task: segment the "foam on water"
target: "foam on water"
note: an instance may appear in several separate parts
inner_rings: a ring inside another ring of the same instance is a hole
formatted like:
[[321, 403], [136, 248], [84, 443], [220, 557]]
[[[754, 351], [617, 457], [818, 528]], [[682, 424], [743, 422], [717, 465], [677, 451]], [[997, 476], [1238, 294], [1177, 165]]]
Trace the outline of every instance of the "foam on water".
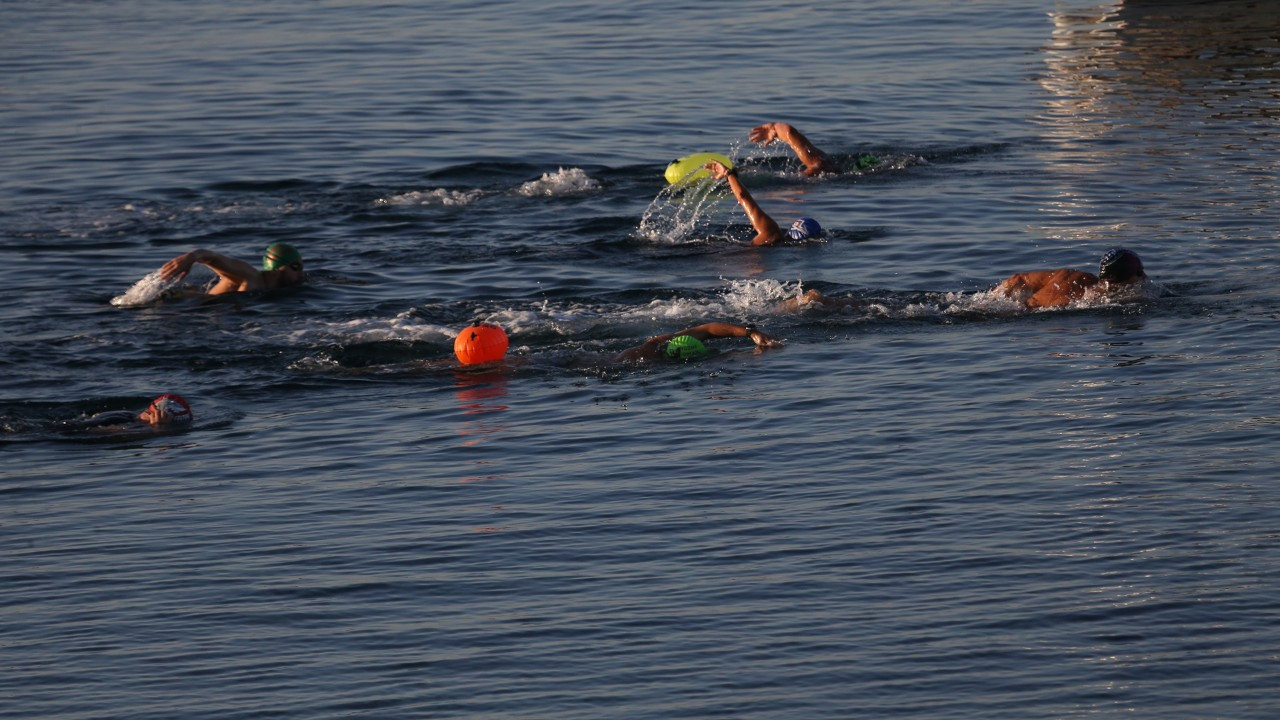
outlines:
[[444, 188], [438, 188], [433, 190], [421, 191], [411, 191], [379, 198], [374, 201], [374, 206], [440, 206], [453, 207], [470, 205], [483, 197], [485, 193], [479, 189], [459, 190]]
[[405, 311], [391, 318], [360, 318], [343, 321], [314, 320], [308, 326], [283, 332], [283, 338], [293, 344], [305, 345], [326, 342], [337, 342], [345, 344], [393, 341], [452, 341], [458, 329], [428, 322], [416, 321], [414, 311]]

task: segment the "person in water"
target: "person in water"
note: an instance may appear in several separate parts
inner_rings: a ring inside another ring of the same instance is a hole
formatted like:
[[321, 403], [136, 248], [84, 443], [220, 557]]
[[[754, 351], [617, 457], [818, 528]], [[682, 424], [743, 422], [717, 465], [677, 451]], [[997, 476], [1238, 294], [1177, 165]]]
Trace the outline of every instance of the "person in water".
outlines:
[[[1021, 301], [1027, 308], [1060, 307], [1088, 298], [1116, 298], [1139, 288], [1146, 279], [1145, 270], [1137, 254], [1125, 248], [1113, 248], [1100, 259], [1098, 275], [1068, 268], [1014, 274], [994, 288], [995, 293]], [[866, 302], [858, 300], [827, 297], [814, 288], [802, 296], [785, 300], [777, 307], [781, 311], [794, 311], [809, 308], [839, 309], [864, 307]]]
[[193, 414], [190, 404], [182, 397], [176, 394], [166, 393], [155, 398], [144, 411], [138, 413], [128, 410], [119, 410], [102, 412], [80, 421], [64, 423], [67, 430], [118, 431], [148, 428], [163, 429], [190, 424], [193, 420]]
[[219, 276], [218, 282], [207, 290], [207, 294], [215, 295], [228, 293], [277, 289], [302, 284], [306, 279], [302, 258], [298, 250], [290, 244], [281, 242], [268, 247], [262, 259], [262, 270], [257, 269], [247, 262], [205, 249], [196, 249], [174, 258], [161, 267], [161, 278], [165, 281], [180, 281], [185, 278], [195, 264], [205, 265]]
[[[748, 131], [748, 140], [764, 147], [778, 141], [787, 143], [805, 166], [804, 175], [810, 177], [821, 174], [838, 174], [842, 170], [829, 155], [818, 148], [796, 128], [785, 122], [767, 122]], [[863, 154], [856, 159], [856, 170], [863, 170], [876, 164], [878, 160], [873, 155]]]
[[1028, 308], [1059, 307], [1090, 297], [1112, 297], [1138, 287], [1144, 282], [1146, 277], [1143, 265], [1137, 254], [1125, 248], [1113, 248], [1100, 259], [1098, 275], [1068, 268], [1014, 274], [995, 287], [995, 292], [1020, 301]]
[[841, 310], [847, 308], [863, 308], [867, 306], [867, 301], [852, 299], [833, 298], [823, 295], [818, 289], [810, 289], [800, 296], [785, 299], [776, 307], [779, 312], [792, 312], [812, 308], [822, 308], [828, 310]]
[[662, 360], [687, 361], [699, 359], [709, 354], [705, 341], [718, 338], [748, 338], [760, 349], [783, 347], [782, 343], [751, 326], [726, 323], [708, 323], [677, 332], [653, 337], [641, 345], [627, 349], [618, 355], [618, 361], [638, 363]]
[[800, 241], [821, 237], [823, 231], [819, 223], [811, 217], [798, 218], [784, 234], [777, 222], [761, 208], [740, 180], [736, 169], [732, 169], [717, 161], [712, 161], [703, 166], [717, 179], [727, 179], [730, 188], [757, 233], [752, 242], [753, 245], [773, 245], [785, 239]]

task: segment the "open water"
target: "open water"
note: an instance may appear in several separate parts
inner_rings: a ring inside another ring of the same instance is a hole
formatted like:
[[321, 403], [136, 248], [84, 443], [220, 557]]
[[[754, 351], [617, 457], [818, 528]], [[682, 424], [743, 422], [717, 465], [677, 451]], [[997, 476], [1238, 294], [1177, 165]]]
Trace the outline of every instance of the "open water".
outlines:
[[[638, 718], [1274, 718], [1280, 715], [1280, 407], [1277, 403], [1280, 9], [1268, 2], [676, 2], [323, 2], [10, 0], [0, 5], [0, 463], [0, 717], [49, 719]], [[201, 246], [254, 262], [276, 240], [301, 248], [313, 282], [299, 290], [225, 298], [164, 295], [143, 278], [176, 254]], [[1090, 270], [1113, 245], [1138, 251], [1152, 280], [1142, 298], [1028, 313], [985, 292], [1012, 272], [1069, 266]], [[744, 215], [714, 187], [675, 197], [661, 178], [670, 159], [702, 150], [732, 154], [760, 203], [781, 221], [810, 214], [831, 231], [823, 242], [752, 249]], [[755, 323], [787, 344], [763, 353], [729, 340], [703, 363], [626, 368], [610, 358], [649, 336], [712, 320]], [[195, 425], [178, 433], [75, 434], [62, 424], [104, 410], [135, 409], [160, 392], [180, 392], [195, 406]], [[766, 120], [788, 120], [837, 158], [880, 157], [873, 170], [807, 180], [786, 148], [749, 145], [746, 130]], [[501, 367], [463, 370], [452, 357], [453, 335], [475, 319], [501, 323], [512, 343]], [[849, 312], [779, 312], [777, 302], [809, 289], [870, 302]]]

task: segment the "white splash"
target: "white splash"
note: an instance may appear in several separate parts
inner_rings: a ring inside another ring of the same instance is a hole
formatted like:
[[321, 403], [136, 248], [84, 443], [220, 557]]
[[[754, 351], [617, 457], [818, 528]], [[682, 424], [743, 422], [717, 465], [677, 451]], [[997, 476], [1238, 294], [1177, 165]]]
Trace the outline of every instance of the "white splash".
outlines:
[[160, 269], [150, 273], [138, 281], [128, 290], [124, 293], [115, 297], [110, 301], [113, 306], [120, 307], [136, 307], [146, 305], [154, 302], [175, 285], [174, 281], [161, 280]]
[[724, 307], [730, 312], [739, 315], [746, 313], [755, 314], [777, 312], [783, 302], [793, 299], [799, 300], [805, 294], [802, 282], [786, 283], [771, 279], [744, 279], [730, 281], [728, 286], [722, 294]]
[[459, 328], [450, 328], [432, 323], [417, 322], [412, 317], [412, 311], [407, 311], [391, 318], [361, 318], [345, 321], [317, 321], [312, 327], [293, 331], [290, 335], [290, 340], [303, 344], [324, 342], [357, 343], [396, 341], [452, 341]]
[[528, 197], [546, 196], [553, 197], [582, 194], [599, 191], [602, 187], [600, 183], [587, 175], [581, 168], [559, 169], [554, 173], [546, 173], [540, 179], [527, 182], [518, 187], [515, 192], [520, 195]]
[[988, 290], [969, 293], [955, 292], [946, 294], [937, 305], [935, 311], [948, 315], [959, 315], [976, 314], [992, 317], [1005, 317], [1027, 312], [1024, 301], [1018, 298], [1009, 296], [993, 288]]
[[715, 219], [720, 202], [729, 196], [726, 185], [708, 176], [708, 177], [680, 188], [669, 186], [661, 190], [643, 213], [637, 234], [646, 239], [667, 244], [681, 244], [700, 240], [699, 236], [709, 234], [709, 227]]

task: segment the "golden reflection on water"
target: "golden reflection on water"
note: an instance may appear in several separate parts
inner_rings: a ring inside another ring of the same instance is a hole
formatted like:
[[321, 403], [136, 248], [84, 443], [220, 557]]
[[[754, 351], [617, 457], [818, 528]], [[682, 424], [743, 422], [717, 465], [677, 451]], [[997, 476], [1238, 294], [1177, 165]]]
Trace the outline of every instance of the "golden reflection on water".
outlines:
[[1045, 92], [1044, 109], [1038, 119], [1046, 142], [1039, 160], [1054, 176], [1054, 196], [1042, 204], [1047, 234], [1073, 245], [1146, 234], [1133, 215], [1124, 212], [1124, 195], [1135, 191], [1153, 203], [1169, 188], [1194, 185], [1200, 202], [1197, 207], [1168, 209], [1184, 222], [1195, 225], [1203, 215], [1246, 217], [1268, 206], [1279, 188], [1272, 154], [1251, 152], [1251, 145], [1272, 143], [1274, 121], [1280, 111], [1280, 4], [1230, 0], [1202, 3], [1157, 0], [1060, 5], [1047, 14], [1053, 28], [1042, 50], [1043, 72], [1034, 78]]

